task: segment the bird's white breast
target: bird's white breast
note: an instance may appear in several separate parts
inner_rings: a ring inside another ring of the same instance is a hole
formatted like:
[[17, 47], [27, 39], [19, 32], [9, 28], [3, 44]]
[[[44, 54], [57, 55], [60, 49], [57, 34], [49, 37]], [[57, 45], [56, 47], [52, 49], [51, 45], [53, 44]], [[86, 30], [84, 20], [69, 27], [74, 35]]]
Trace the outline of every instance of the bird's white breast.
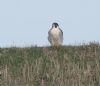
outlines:
[[54, 36], [52, 37], [56, 37], [59, 36], [60, 32], [61, 31], [57, 28], [53, 28], [51, 31], [51, 34]]

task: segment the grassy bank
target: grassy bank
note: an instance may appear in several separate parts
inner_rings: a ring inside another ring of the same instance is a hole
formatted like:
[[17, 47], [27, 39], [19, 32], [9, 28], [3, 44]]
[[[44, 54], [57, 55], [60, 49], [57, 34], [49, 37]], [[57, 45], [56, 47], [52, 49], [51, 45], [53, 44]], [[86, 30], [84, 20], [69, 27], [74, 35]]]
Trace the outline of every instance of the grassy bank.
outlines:
[[38, 47], [20, 48], [13, 47], [11, 48], [0, 48], [0, 86], [100, 86], [100, 45], [98, 44], [89, 44], [91, 45], [72, 46], [63, 46], [58, 48], [48, 47]]

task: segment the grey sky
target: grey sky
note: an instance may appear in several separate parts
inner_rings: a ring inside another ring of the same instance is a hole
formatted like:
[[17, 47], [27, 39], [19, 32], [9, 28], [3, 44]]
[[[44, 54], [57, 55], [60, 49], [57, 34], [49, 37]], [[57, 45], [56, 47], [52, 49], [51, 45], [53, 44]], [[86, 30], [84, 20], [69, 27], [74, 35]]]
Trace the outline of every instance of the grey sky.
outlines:
[[13, 45], [20, 46], [27, 46], [32, 45], [45, 46], [49, 45], [49, 43], [47, 39], [48, 34], [48, 30], [50, 29], [53, 22], [58, 22], [60, 26], [63, 31], [64, 35], [64, 43], [65, 45], [70, 44], [80, 43], [84, 42], [95, 41], [93, 40], [100, 42], [100, 0], [0, 0], [0, 46], [9, 46]]

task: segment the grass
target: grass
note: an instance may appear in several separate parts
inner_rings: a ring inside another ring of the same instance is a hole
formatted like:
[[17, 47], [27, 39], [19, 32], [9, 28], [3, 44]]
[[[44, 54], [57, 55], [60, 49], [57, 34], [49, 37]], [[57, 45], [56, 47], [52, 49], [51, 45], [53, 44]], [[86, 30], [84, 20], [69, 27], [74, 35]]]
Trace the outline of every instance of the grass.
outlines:
[[71, 46], [63, 46], [58, 48], [50, 47], [37, 47], [19, 48], [15, 47], [7, 48], [0, 48], [0, 86], [100, 86], [100, 45], [95, 43], [90, 43], [89, 45]]

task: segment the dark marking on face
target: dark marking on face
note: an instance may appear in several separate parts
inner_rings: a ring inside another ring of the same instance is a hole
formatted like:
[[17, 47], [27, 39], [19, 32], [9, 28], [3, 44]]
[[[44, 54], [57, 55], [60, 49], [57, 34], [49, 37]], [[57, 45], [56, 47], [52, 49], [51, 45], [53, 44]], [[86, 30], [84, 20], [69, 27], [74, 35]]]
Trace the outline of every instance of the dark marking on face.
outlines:
[[58, 23], [53, 23], [52, 26], [54, 26], [56, 29], [58, 25], [59, 27]]

